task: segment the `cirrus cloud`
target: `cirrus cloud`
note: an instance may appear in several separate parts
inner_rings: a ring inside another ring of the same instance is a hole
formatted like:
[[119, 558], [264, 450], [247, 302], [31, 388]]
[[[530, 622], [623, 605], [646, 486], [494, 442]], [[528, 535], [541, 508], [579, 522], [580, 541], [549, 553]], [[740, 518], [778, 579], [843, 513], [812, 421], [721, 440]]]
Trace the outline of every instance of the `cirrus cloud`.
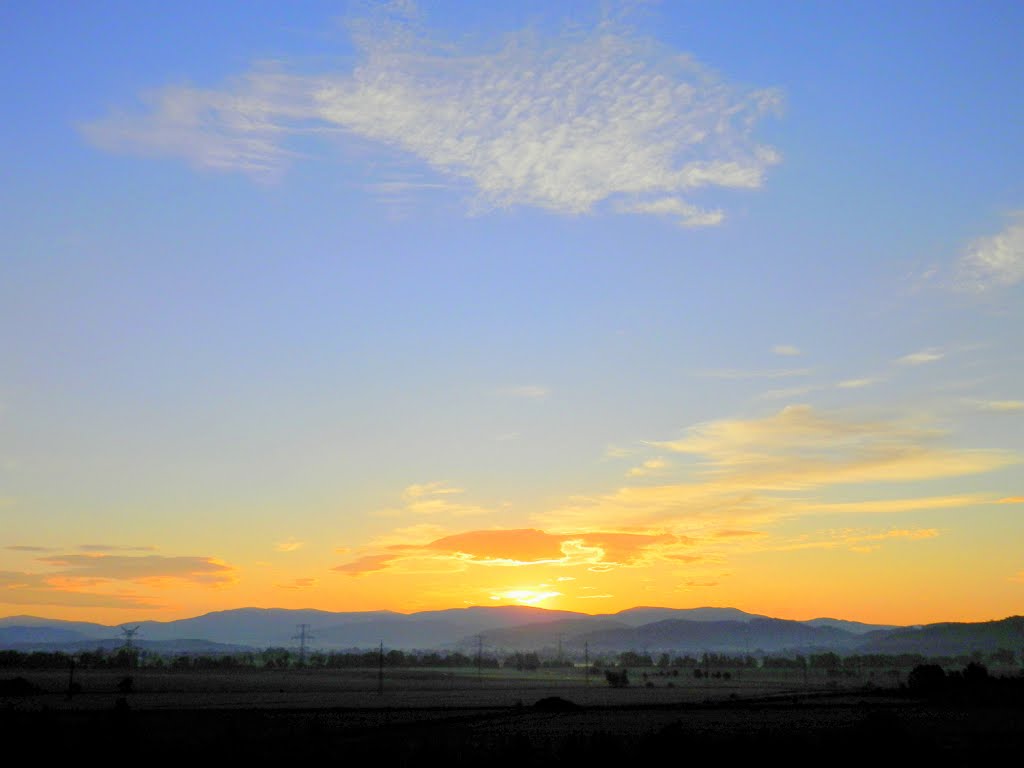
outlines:
[[760, 119], [781, 109], [778, 91], [746, 89], [729, 83], [707, 65], [611, 21], [545, 38], [530, 30], [509, 34], [501, 45], [480, 51], [415, 35], [403, 24], [376, 20], [353, 24], [360, 62], [354, 69], [303, 76], [260, 65], [214, 89], [172, 85], [142, 95], [142, 113], [119, 112], [81, 126], [85, 136], [97, 146], [113, 151], [180, 156], [197, 168], [274, 177], [299, 157], [291, 147], [299, 134], [343, 142], [366, 141], [406, 156], [448, 178], [468, 183], [476, 191], [476, 206], [531, 206], [559, 213], [583, 214], [609, 202], [609, 210], [671, 217], [688, 227], [717, 225], [725, 218], [721, 209], [704, 210], [690, 199], [700, 188], [760, 188], [768, 169], [781, 160], [776, 151], [753, 140], [753, 129]]

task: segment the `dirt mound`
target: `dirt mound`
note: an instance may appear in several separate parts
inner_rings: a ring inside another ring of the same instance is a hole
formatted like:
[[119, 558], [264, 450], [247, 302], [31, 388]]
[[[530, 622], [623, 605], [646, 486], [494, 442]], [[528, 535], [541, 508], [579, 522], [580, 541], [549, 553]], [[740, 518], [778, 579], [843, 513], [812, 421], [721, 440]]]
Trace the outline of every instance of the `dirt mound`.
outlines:
[[542, 711], [555, 712], [577, 711], [583, 708], [581, 706], [573, 702], [557, 696], [551, 696], [539, 700], [533, 705], [533, 709]]

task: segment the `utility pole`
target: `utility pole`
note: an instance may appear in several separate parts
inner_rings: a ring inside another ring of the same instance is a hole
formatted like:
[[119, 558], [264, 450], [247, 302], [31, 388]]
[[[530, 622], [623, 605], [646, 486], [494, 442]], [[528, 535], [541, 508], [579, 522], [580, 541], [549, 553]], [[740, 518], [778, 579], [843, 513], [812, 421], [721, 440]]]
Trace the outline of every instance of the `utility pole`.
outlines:
[[300, 641], [299, 658], [299, 667], [305, 666], [307, 641], [315, 637], [309, 633], [310, 624], [297, 624], [297, 634], [291, 639]]
[[590, 675], [589, 647], [589, 643], [585, 641], [585, 685], [589, 687]]
[[378, 689], [377, 691], [378, 695], [383, 695], [384, 665], [383, 643], [381, 639], [379, 646], [378, 659]]
[[125, 653], [129, 668], [134, 667], [135, 653], [134, 639], [140, 629], [140, 625], [129, 627], [125, 625], [120, 627], [124, 642], [122, 649]]

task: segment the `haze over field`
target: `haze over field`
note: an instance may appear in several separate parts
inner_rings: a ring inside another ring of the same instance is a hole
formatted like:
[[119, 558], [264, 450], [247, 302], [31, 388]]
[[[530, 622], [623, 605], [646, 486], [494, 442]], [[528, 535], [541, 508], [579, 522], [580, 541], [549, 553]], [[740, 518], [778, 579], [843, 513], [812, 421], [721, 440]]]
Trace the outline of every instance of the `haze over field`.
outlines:
[[402, 612], [513, 604], [606, 615], [638, 605], [725, 605], [786, 620], [823, 616], [887, 625], [1003, 619], [1024, 606], [1024, 187], [1024, 6], [1014, 2], [780, 4], [764, 2], [486, 4], [406, 1], [223, 5], [204, 11], [168, 3], [25, 3], [0, 5], [3, 179], [0, 199], [0, 612], [113, 624], [147, 618], [164, 622], [242, 606]]

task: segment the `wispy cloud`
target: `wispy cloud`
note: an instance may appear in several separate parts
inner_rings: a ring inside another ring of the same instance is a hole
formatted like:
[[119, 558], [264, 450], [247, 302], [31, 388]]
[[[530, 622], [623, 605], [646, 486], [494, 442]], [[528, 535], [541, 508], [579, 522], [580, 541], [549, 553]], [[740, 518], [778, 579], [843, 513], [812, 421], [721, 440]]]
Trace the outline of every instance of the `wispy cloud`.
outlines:
[[529, 206], [578, 215], [608, 202], [611, 210], [672, 217], [685, 226], [711, 226], [723, 221], [721, 209], [702, 210], [691, 198], [700, 188], [758, 188], [769, 168], [780, 161], [777, 151], [756, 142], [752, 133], [759, 120], [780, 110], [781, 97], [775, 90], [748, 90], [732, 84], [695, 59], [607, 20], [595, 26], [568, 28], [558, 37], [544, 37], [532, 30], [510, 34], [499, 47], [481, 51], [415, 34], [402, 23], [375, 20], [353, 23], [360, 61], [353, 69], [306, 76], [259, 65], [215, 89], [169, 86], [142, 95], [142, 112], [119, 112], [84, 125], [81, 130], [97, 146], [114, 151], [181, 156], [198, 168], [274, 177], [299, 157], [290, 140], [301, 134], [344, 142], [356, 137], [408, 155], [441, 175], [471, 183], [482, 206]]
[[998, 413], [1024, 413], [1024, 401], [1018, 400], [988, 400], [984, 401], [975, 401], [975, 405], [979, 410]]
[[780, 356], [798, 356], [801, 354], [801, 350], [795, 346], [786, 344], [778, 344], [771, 349], [773, 353]]
[[818, 390], [820, 387], [812, 385], [784, 388], [779, 388], [766, 391], [759, 396], [760, 399], [775, 400], [783, 400], [790, 399], [802, 396]]
[[277, 552], [293, 552], [298, 550], [304, 546], [304, 542], [296, 539], [293, 537], [289, 537], [286, 539], [275, 543], [274, 547]]
[[299, 578], [295, 578], [287, 582], [278, 584], [276, 586], [283, 589], [305, 589], [313, 587], [318, 583], [316, 578], [301, 577]]
[[897, 484], [985, 473], [1020, 462], [1022, 457], [1006, 451], [965, 449], [949, 446], [946, 433], [924, 420], [889, 420], [821, 410], [798, 404], [761, 418], [716, 420], [693, 426], [680, 439], [648, 443], [660, 450], [692, 456], [693, 464], [680, 463], [687, 480], [656, 485], [627, 485], [609, 493], [578, 496], [535, 517], [547, 530], [570, 531], [584, 526], [619, 525], [643, 526], [697, 536], [714, 530], [765, 526], [795, 517], [809, 517], [843, 511], [850, 513], [875, 513], [960, 506], [992, 502], [991, 495], [932, 496], [887, 500], [825, 503], [809, 495], [827, 487], [843, 492], [880, 483]]
[[205, 584], [231, 581], [234, 568], [213, 558], [185, 556], [178, 557], [153, 555], [139, 556], [129, 556], [94, 554], [64, 554], [39, 558], [40, 562], [59, 568], [59, 576], [64, 579], [79, 580], [111, 580], [144, 581], [173, 579]]
[[641, 465], [631, 468], [627, 474], [632, 477], [643, 477], [657, 474], [669, 465], [661, 456], [644, 461]]
[[147, 552], [156, 551], [156, 547], [148, 545], [137, 546], [133, 545], [90, 544], [81, 544], [78, 549], [88, 552], [115, 552], [119, 551], [128, 552], [134, 551]]
[[865, 377], [867, 378], [849, 379], [841, 381], [836, 386], [843, 389], [856, 389], [868, 387], [881, 382], [882, 379], [874, 377]]
[[148, 597], [122, 591], [104, 592], [89, 589], [71, 588], [61, 583], [59, 579], [50, 574], [29, 573], [8, 571], [0, 571], [0, 604], [25, 605], [44, 605], [74, 607], [143, 608], [157, 608], [161, 606]]
[[465, 493], [464, 489], [451, 486], [441, 481], [411, 484], [404, 489], [401, 495], [403, 503], [401, 507], [395, 507], [379, 510], [375, 514], [382, 517], [390, 517], [414, 515], [418, 516], [457, 517], [487, 514], [490, 510], [479, 505], [461, 502], [457, 499]]
[[739, 369], [711, 369], [698, 372], [699, 376], [711, 378], [734, 380], [777, 379], [806, 376], [813, 372], [808, 367], [798, 369], [743, 370]]
[[900, 365], [917, 366], [941, 360], [945, 356], [943, 350], [936, 348], [930, 348], [913, 353], [908, 354], [894, 361]]
[[1024, 212], [1015, 212], [1010, 223], [1001, 233], [980, 238], [971, 243], [957, 263], [956, 285], [961, 289], [976, 292], [984, 292], [1012, 286], [1024, 281]]

